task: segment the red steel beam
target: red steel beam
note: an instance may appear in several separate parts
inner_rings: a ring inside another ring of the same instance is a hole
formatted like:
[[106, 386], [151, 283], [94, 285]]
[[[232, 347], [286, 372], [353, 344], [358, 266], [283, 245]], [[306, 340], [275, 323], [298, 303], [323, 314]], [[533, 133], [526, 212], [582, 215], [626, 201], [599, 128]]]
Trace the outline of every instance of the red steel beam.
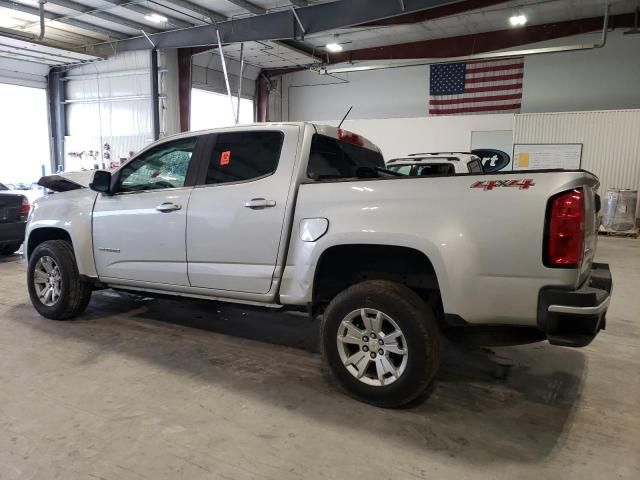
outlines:
[[445, 5], [418, 12], [411, 13], [377, 21], [366, 23], [358, 26], [386, 26], [416, 23], [443, 17], [451, 16], [504, 3], [508, 0], [466, 0], [457, 3]]

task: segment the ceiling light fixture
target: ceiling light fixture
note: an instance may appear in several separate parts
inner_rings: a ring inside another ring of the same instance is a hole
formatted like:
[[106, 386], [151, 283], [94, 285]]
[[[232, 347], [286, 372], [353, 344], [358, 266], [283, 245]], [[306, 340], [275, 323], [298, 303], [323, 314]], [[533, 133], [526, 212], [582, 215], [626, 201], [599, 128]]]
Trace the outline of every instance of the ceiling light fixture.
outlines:
[[509, 18], [509, 19], [511, 26], [516, 27], [525, 25], [527, 21], [527, 17], [523, 14], [517, 14], [519, 15], [514, 15]]
[[160, 23], [167, 22], [168, 18], [162, 15], [156, 13], [152, 13], [144, 16], [145, 19], [152, 22], [156, 23]]
[[325, 48], [330, 52], [334, 53], [341, 52], [343, 49], [342, 45], [341, 45], [337, 43], [328, 43], [330, 44], [326, 44]]

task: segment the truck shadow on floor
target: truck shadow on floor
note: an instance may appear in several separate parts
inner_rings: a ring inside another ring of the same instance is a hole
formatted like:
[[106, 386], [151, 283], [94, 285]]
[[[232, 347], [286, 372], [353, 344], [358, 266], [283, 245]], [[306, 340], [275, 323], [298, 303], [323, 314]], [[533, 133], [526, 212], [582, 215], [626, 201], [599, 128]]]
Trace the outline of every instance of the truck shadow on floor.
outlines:
[[21, 253], [12, 253], [14, 254], [6, 255], [0, 255], [0, 264], [18, 262], [22, 261], [22, 257]]
[[[443, 366], [431, 390], [423, 402], [403, 410], [378, 409], [350, 399], [333, 388], [321, 371], [322, 362], [318, 354], [318, 322], [312, 323], [304, 314], [263, 312], [214, 302], [139, 299], [106, 291], [95, 294], [85, 315], [76, 322], [49, 322], [37, 316], [30, 306], [17, 306], [13, 317], [49, 334], [91, 343], [93, 353], [83, 362], [90, 367], [102, 355], [124, 354], [140, 358], [206, 383], [219, 384], [290, 411], [344, 427], [362, 429], [412, 449], [435, 451], [447, 457], [482, 463], [507, 460], [536, 463], [553, 455], [562, 444], [580, 398], [585, 365], [581, 351], [554, 347], [544, 343], [520, 346], [485, 349], [449, 342]], [[425, 472], [405, 472], [422, 476]]]

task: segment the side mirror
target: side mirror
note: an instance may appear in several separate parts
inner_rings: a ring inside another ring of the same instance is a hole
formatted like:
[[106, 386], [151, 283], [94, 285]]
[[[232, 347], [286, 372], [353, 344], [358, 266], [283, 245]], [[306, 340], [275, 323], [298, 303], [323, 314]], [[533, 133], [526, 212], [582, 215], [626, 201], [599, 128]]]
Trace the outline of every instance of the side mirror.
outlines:
[[101, 193], [107, 194], [111, 194], [111, 173], [107, 171], [101, 170], [97, 170], [94, 174], [92, 182], [88, 185], [90, 189]]

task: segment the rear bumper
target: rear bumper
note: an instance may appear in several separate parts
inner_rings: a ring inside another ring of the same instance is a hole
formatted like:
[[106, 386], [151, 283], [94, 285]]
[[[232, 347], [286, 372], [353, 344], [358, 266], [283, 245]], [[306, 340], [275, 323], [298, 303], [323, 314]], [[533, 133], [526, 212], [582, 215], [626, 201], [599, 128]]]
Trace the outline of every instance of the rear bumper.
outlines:
[[572, 347], [580, 347], [588, 345], [605, 326], [606, 322], [606, 313], [610, 303], [612, 287], [612, 279], [608, 264], [602, 264], [594, 263], [592, 267], [591, 278], [584, 286], [576, 290], [565, 290], [554, 287], [545, 288], [540, 291], [538, 303], [538, 328], [542, 330], [551, 344]]
[[25, 232], [26, 222], [15, 222], [11, 223], [0, 223], [0, 246], [9, 244], [22, 243], [25, 237]]

